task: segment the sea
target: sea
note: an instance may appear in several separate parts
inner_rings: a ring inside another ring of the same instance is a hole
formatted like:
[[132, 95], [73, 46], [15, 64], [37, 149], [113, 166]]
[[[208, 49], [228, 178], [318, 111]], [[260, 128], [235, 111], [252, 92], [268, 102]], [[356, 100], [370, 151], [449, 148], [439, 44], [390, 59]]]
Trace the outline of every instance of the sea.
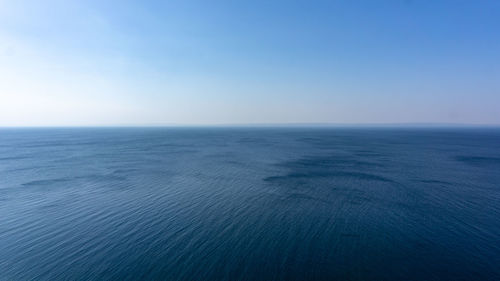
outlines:
[[247, 127], [160, 127], [152, 128], [0, 128], [0, 280], [500, 280], [500, 128], [491, 128]]

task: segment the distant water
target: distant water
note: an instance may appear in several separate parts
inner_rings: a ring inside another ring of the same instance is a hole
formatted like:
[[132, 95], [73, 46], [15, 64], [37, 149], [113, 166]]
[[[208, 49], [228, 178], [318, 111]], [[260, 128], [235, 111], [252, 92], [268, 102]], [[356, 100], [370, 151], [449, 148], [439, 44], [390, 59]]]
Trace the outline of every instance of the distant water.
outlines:
[[333, 280], [500, 280], [500, 129], [385, 129], [185, 128], [69, 129], [0, 129], [0, 280]]

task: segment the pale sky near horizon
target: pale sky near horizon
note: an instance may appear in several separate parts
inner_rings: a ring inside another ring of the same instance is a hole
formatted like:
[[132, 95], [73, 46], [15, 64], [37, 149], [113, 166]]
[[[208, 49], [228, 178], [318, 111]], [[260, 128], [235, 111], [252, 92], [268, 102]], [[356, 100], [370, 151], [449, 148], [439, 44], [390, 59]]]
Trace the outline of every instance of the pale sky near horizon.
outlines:
[[500, 124], [500, 1], [235, 1], [56, 1], [0, 0], [0, 126], [145, 125], [180, 124], [310, 123], [432, 123]]

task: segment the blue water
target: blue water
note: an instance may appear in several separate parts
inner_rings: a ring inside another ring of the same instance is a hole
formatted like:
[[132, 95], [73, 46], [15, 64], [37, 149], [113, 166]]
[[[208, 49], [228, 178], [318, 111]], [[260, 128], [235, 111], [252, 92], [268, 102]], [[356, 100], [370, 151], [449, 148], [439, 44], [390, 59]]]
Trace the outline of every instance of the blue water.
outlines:
[[61, 129], [0, 129], [0, 280], [333, 280], [500, 280], [500, 129], [449, 129], [246, 128], [135, 128]]

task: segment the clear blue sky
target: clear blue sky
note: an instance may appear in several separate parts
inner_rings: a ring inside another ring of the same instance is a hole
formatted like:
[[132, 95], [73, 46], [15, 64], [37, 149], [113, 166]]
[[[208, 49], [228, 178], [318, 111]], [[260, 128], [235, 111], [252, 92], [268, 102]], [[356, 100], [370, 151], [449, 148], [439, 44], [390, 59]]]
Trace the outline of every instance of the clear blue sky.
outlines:
[[75, 125], [128, 125], [278, 123], [434, 123], [500, 124], [500, 1], [347, 1], [72, 1], [66, 0], [52, 1], [0, 0], [0, 126]]

